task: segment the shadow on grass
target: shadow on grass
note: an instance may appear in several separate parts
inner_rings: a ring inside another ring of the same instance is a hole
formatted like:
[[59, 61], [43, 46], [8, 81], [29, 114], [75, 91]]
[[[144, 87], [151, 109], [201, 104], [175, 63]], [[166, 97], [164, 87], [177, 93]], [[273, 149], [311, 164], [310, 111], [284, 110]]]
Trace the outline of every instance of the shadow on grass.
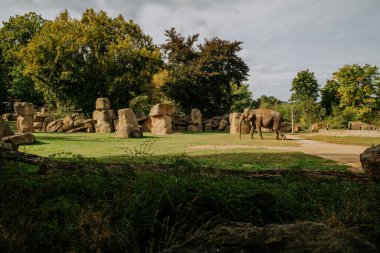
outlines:
[[[225, 152], [214, 154], [205, 154], [201, 155], [193, 154], [188, 157], [198, 162], [202, 167], [210, 167], [220, 169], [240, 169], [252, 170], [275, 169], [301, 169], [322, 170], [347, 171], [347, 166], [338, 163], [334, 161], [307, 154], [300, 152], [265, 153], [255, 153], [251, 151], [246, 152], [230, 153]], [[131, 157], [127, 155], [105, 156], [97, 158], [98, 162], [109, 163], [121, 163], [133, 161], [139, 163], [166, 163], [172, 160], [171, 158], [181, 154], [177, 154], [175, 155], [156, 155], [141, 157]]]

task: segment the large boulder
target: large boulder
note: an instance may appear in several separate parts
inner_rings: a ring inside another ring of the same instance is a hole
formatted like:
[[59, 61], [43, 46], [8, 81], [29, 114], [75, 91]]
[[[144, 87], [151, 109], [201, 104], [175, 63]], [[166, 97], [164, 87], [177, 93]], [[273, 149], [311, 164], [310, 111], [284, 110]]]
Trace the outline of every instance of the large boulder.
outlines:
[[320, 253], [324, 252], [345, 253], [354, 253], [358, 252], [365, 253], [373, 253], [377, 252], [376, 247], [367, 241], [353, 235], [335, 231], [322, 223], [306, 222], [281, 225], [270, 225], [263, 227], [256, 227], [248, 223], [229, 223], [221, 225], [206, 233], [194, 237], [182, 244], [163, 251], [167, 253], [194, 253], [192, 252], [225, 253], [230, 252], [234, 253], [249, 252], [272, 253]]
[[44, 131], [49, 132], [62, 132], [63, 120], [55, 120], [51, 121], [46, 127], [46, 130]]
[[143, 131], [144, 132], [151, 132], [152, 126], [152, 117], [149, 117], [148, 119], [144, 121], [142, 125]]
[[371, 180], [376, 181], [380, 181], [380, 143], [379, 145], [373, 146], [369, 148], [368, 148], [360, 155], [360, 159], [362, 167], [365, 172]]
[[151, 119], [151, 132], [155, 134], [161, 135], [170, 134], [172, 133], [172, 127], [171, 116], [166, 114], [163, 115], [150, 117]]
[[110, 133], [114, 131], [113, 120], [113, 119], [115, 115], [113, 110], [111, 109], [109, 110], [95, 110], [93, 113], [93, 119], [97, 121], [96, 122], [95, 128], [97, 133]]
[[124, 109], [122, 109], [118, 110], [118, 128], [116, 132], [116, 137], [121, 138], [139, 138], [143, 136], [142, 132], [142, 128], [139, 126], [135, 115], [132, 109], [128, 108]]
[[50, 116], [49, 116], [45, 118], [44, 119], [42, 127], [42, 131], [47, 132], [48, 132], [48, 128], [47, 130], [49, 124], [54, 121], [54, 118]]
[[11, 135], [13, 135], [13, 131], [9, 128], [8, 124], [1, 118], [0, 119], [0, 138]]
[[198, 109], [192, 109], [191, 112], [191, 124], [196, 126], [198, 125], [202, 125], [202, 114], [200, 110]]
[[202, 125], [188, 125], [187, 127], [187, 131], [190, 132], [202, 132]]
[[224, 119], [222, 119], [219, 124], [218, 129], [220, 131], [222, 131], [226, 129], [226, 128], [229, 124], [230, 123], [226, 120]]
[[111, 104], [109, 99], [107, 98], [98, 98], [96, 101], [96, 110], [110, 110], [111, 108]]
[[14, 105], [14, 109], [16, 113], [20, 116], [33, 116], [35, 111], [34, 108], [34, 104], [25, 102], [15, 102]]
[[17, 132], [20, 133], [30, 133], [34, 132], [33, 121], [33, 115], [30, 115], [26, 116], [18, 116], [17, 121], [17, 125], [16, 123], [17, 128]]
[[35, 143], [36, 140], [34, 135], [31, 133], [24, 133], [22, 134], [18, 134], [5, 137], [1, 138], [1, 141], [8, 142], [17, 145], [27, 144], [31, 144]]
[[[239, 134], [239, 120], [241, 113], [234, 112], [229, 114], [230, 128], [230, 134]], [[242, 134], [249, 134], [250, 132], [250, 124], [247, 122], [242, 122], [242, 124], [241, 128]]]
[[167, 104], [155, 104], [151, 109], [149, 115], [151, 117], [156, 116], [167, 115], [171, 115], [175, 113], [176, 111], [176, 107], [175, 105]]
[[70, 115], [66, 116], [63, 120], [63, 124], [62, 129], [64, 132], [68, 131], [74, 127], [75, 119], [75, 117]]

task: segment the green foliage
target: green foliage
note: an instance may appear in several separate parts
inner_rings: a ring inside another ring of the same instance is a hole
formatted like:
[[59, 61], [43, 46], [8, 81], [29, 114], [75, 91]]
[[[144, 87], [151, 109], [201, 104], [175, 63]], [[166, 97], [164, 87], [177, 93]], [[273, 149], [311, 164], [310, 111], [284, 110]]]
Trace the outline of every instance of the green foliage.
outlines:
[[131, 108], [134, 112], [136, 114], [143, 114], [148, 115], [150, 111], [150, 110], [154, 104], [151, 99], [148, 96], [144, 95], [140, 95], [142, 96], [137, 96], [129, 101], [129, 108]]
[[324, 117], [325, 113], [320, 104], [315, 102], [312, 98], [305, 98], [304, 100], [297, 103], [294, 108], [295, 114], [295, 121], [300, 123], [304, 128], [309, 128], [310, 124], [312, 124], [319, 121]]
[[3, 26], [0, 30], [0, 85], [3, 86], [0, 90], [0, 101], [4, 101], [9, 96], [11, 101], [26, 101], [41, 105], [43, 102], [42, 95], [36, 91], [33, 80], [31, 78], [24, 76], [23, 72], [25, 67], [18, 55], [23, 48], [26, 47], [35, 34], [39, 32], [45, 21], [41, 16], [33, 12], [30, 12], [22, 16], [18, 15], [9, 18], [8, 22], [3, 22]]
[[333, 74], [333, 80], [338, 83], [337, 94], [338, 92], [340, 100], [339, 107], [345, 112], [349, 112], [353, 114], [352, 120], [363, 120], [369, 122], [376, 115], [380, 114], [380, 74], [377, 66], [372, 66], [367, 64], [363, 66], [356, 64], [351, 65], [346, 65]]
[[321, 90], [321, 104], [322, 108], [324, 108], [326, 112], [326, 116], [332, 115], [333, 111], [333, 107], [339, 105], [340, 101], [340, 97], [338, 93], [339, 83], [333, 80], [327, 80], [325, 85]]
[[269, 96], [263, 95], [261, 97], [257, 99], [256, 103], [257, 103], [259, 108], [272, 109], [273, 109], [279, 106], [283, 102], [273, 96]]
[[229, 111], [233, 102], [233, 85], [240, 86], [247, 77], [249, 69], [242, 59], [237, 53], [242, 50], [240, 42], [235, 41], [231, 42], [217, 38], [205, 39], [204, 43], [195, 47], [195, 43], [198, 38], [198, 34], [185, 38], [173, 28], [166, 31], [167, 38], [166, 43], [161, 46], [168, 61], [166, 67], [169, 72], [168, 80], [163, 88], [163, 92], [171, 99], [180, 105], [185, 112], [189, 112], [193, 108], [199, 108], [206, 117], [225, 113]]
[[0, 170], [0, 251], [5, 252], [91, 252], [157, 252], [184, 241], [192, 236], [226, 222], [249, 222], [257, 226], [272, 224], [284, 224], [304, 220], [326, 223], [330, 226], [363, 236], [379, 246], [380, 223], [378, 218], [379, 194], [379, 185], [338, 179], [316, 179], [299, 176], [296, 171], [285, 176], [266, 178], [248, 179], [231, 176], [224, 177], [181, 173], [167, 171], [163, 173], [144, 173], [144, 166], [140, 167], [141, 173], [134, 174], [127, 168], [102, 169], [81, 167], [75, 170], [54, 172], [46, 175], [25, 171], [22, 166], [16, 168], [5, 167]]
[[239, 88], [237, 85], [233, 85], [232, 88], [232, 93], [233, 101], [231, 107], [230, 112], [242, 112], [247, 108], [254, 108], [254, 101], [252, 97], [252, 93], [249, 89], [249, 85], [242, 84]]
[[53, 21], [47, 21], [38, 35], [34, 36], [32, 40], [22, 52], [21, 56], [26, 65], [25, 73], [35, 81], [39, 90], [43, 92], [47, 102], [53, 105], [58, 105], [62, 107], [73, 107], [89, 114], [93, 109], [94, 102], [97, 97], [109, 97], [115, 109], [127, 107], [130, 100], [139, 95], [149, 94], [149, 86], [152, 76], [159, 68], [161, 64], [161, 55], [158, 48], [153, 45], [151, 38], [143, 33], [139, 26], [132, 21], [125, 21], [122, 16], [111, 18], [103, 11], [97, 12], [88, 8], [83, 14], [81, 19], [74, 19], [70, 17], [67, 11], [63, 12]]
[[297, 73], [297, 76], [293, 79], [292, 84], [291, 90], [292, 92], [291, 96], [290, 101], [294, 102], [298, 102], [311, 99], [316, 102], [317, 98], [318, 98], [319, 86], [313, 72], [311, 72], [307, 69], [308, 70], [303, 70]]

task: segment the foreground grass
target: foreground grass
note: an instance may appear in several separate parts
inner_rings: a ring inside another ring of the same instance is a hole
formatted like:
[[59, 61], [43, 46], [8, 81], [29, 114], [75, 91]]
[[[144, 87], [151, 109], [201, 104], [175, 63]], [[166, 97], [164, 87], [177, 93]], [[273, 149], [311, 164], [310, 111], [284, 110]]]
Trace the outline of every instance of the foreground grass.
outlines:
[[333, 136], [313, 135], [309, 135], [305, 134], [301, 136], [302, 138], [312, 140], [338, 144], [350, 145], [354, 145], [367, 146], [376, 145], [380, 144], [380, 137], [369, 137], [349, 136]]
[[154, 252], [172, 246], [204, 230], [210, 229], [221, 223], [232, 221], [250, 222], [258, 226], [274, 223], [287, 223], [305, 220], [323, 222], [334, 228], [363, 236], [372, 242], [380, 246], [379, 184], [364, 184], [351, 181], [305, 178], [296, 173], [287, 176], [262, 179], [246, 179], [232, 176], [220, 177], [212, 177], [200, 174], [198, 163], [186, 156], [179, 156], [171, 161], [170, 172], [155, 174], [144, 172], [145, 167], [141, 164], [141, 173], [133, 174], [128, 167], [110, 170], [90, 161], [83, 160], [80, 168], [69, 171], [60, 171], [42, 175], [37, 173], [33, 167], [17, 164], [0, 169], [0, 252]]

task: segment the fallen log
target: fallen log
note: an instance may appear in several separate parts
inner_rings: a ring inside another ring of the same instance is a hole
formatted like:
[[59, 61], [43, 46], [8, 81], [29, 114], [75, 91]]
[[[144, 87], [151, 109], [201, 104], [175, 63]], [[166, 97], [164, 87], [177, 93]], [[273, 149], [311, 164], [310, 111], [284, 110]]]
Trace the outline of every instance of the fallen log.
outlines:
[[49, 158], [31, 154], [21, 152], [7, 149], [3, 148], [0, 147], [0, 161], [2, 160], [18, 162], [25, 163], [23, 164], [35, 165], [39, 167], [41, 172], [43, 172], [49, 170], [56, 170], [62, 168], [71, 168], [75, 167], [75, 165], [71, 163], [67, 163], [59, 161], [54, 160]]

